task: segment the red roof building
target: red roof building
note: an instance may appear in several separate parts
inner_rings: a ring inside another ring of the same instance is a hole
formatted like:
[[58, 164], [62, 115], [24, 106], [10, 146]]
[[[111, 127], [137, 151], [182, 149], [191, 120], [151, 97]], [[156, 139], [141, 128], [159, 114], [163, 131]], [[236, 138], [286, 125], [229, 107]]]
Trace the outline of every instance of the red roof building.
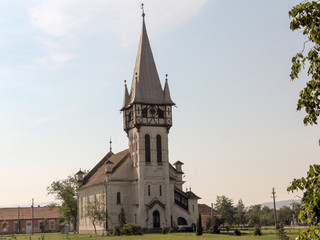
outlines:
[[201, 213], [201, 217], [204, 229], [206, 226], [207, 220], [210, 218], [215, 216], [216, 217], [221, 218], [222, 216], [222, 214], [216, 210], [212, 208], [205, 204], [198, 204], [198, 210], [200, 215]]
[[[3, 229], [2, 228], [2, 232], [11, 233], [25, 233], [29, 234], [35, 232], [33, 233], [42, 232], [41, 224], [44, 219], [48, 219], [48, 224], [44, 228], [44, 232], [56, 232], [58, 224], [58, 219], [61, 215], [58, 210], [58, 208], [49, 209], [49, 207], [38, 207], [33, 207], [35, 208], [29, 207], [7, 208], [0, 208], [0, 226], [4, 221], [8, 222], [7, 228]], [[33, 229], [32, 226], [32, 221], [33, 223]]]

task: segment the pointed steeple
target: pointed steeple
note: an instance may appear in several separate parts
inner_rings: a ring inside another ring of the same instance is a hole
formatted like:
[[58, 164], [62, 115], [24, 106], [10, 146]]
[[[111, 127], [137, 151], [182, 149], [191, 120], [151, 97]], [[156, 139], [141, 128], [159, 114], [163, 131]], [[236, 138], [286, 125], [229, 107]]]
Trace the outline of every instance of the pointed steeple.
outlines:
[[153, 56], [147, 33], [146, 28], [144, 16], [144, 11], [143, 13], [143, 18], [142, 31], [140, 39], [139, 47], [135, 66], [131, 89], [131, 98], [129, 104], [135, 103], [156, 104], [162, 104], [163, 98], [163, 92], [162, 88]]
[[133, 76], [130, 93], [130, 95], [128, 91], [126, 83], [123, 104], [121, 110], [122, 111], [129, 108], [134, 104], [166, 105], [176, 105], [171, 99], [168, 83], [166, 82], [163, 90], [161, 84], [152, 52], [149, 40], [147, 33], [145, 21], [145, 15], [144, 10], [142, 4], [142, 30], [139, 45]]
[[168, 82], [168, 74], [166, 74], [166, 76], [164, 88], [164, 93], [163, 104], [170, 105], [175, 105], [175, 104], [172, 100], [170, 94], [170, 92]]
[[125, 90], [124, 94], [123, 103], [121, 110], [125, 109], [128, 105], [130, 100], [130, 96], [129, 95], [127, 86], [126, 81], [127, 80], [124, 80], [125, 86]]

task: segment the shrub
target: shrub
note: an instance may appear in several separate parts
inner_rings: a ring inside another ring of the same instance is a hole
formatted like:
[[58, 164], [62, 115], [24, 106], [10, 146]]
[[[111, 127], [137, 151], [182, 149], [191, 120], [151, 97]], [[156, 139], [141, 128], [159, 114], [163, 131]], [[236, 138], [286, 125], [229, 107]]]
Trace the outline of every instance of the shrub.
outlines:
[[196, 234], [197, 236], [201, 236], [203, 234], [203, 230], [202, 223], [201, 215], [199, 212], [199, 214], [196, 225]]
[[279, 239], [284, 240], [289, 240], [289, 238], [286, 234], [285, 229], [284, 231], [284, 227], [282, 223], [278, 224], [277, 224], [276, 228], [277, 230]]
[[208, 233], [213, 234], [220, 234], [220, 230], [219, 226], [215, 225], [213, 225], [209, 228]]
[[142, 235], [142, 231], [141, 226], [140, 226], [136, 224], [131, 223], [127, 223], [126, 225], [125, 223], [121, 229], [121, 234], [128, 235]]
[[120, 236], [121, 234], [120, 227], [119, 226], [115, 226], [113, 229], [113, 231], [112, 235], [115, 236]]
[[234, 231], [234, 235], [237, 236], [241, 236], [241, 234], [240, 230], [236, 228]]
[[167, 234], [165, 233], [167, 232], [165, 227], [162, 227], [161, 233], [163, 234]]
[[254, 230], [254, 235], [257, 236], [257, 235], [260, 236], [262, 235], [261, 228], [261, 226], [259, 225], [255, 225]]
[[219, 234], [220, 232], [220, 227], [224, 222], [224, 220], [220, 218], [216, 217], [212, 217], [210, 221], [210, 225], [207, 229], [208, 233], [215, 234]]
[[172, 227], [169, 229], [169, 233], [173, 233], [174, 231]]

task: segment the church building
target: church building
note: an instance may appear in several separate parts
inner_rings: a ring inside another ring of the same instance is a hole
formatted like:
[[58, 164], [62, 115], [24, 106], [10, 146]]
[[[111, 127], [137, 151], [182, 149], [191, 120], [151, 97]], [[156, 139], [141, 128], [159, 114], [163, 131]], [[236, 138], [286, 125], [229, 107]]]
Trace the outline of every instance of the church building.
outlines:
[[169, 161], [169, 153], [168, 139], [169, 131], [172, 126], [172, 108], [175, 104], [171, 98], [167, 77], [163, 89], [159, 78], [147, 34], [145, 22], [145, 14], [142, 13], [142, 29], [130, 93], [125, 82], [123, 103], [121, 109], [123, 116], [123, 128], [128, 138], [128, 149], [115, 154], [110, 150], [86, 176], [81, 170], [77, 173], [78, 183], [78, 221], [79, 233], [94, 233], [94, 228], [90, 220], [86, 217], [85, 210], [88, 203], [97, 200], [104, 204], [108, 217], [105, 223], [97, 226], [97, 232], [101, 234], [113, 229], [119, 222], [118, 217], [122, 207], [125, 213], [127, 222], [131, 222], [139, 225], [145, 229], [168, 227], [190, 227], [195, 224], [198, 216], [198, 197], [191, 190], [183, 191], [183, 177], [182, 162], [178, 161], [172, 164]]

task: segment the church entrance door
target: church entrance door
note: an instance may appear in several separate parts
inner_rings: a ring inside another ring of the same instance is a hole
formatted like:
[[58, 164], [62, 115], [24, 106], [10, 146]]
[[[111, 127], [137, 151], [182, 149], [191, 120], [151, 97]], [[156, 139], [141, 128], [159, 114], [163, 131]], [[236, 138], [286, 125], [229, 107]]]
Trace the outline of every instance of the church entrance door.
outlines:
[[160, 228], [160, 214], [157, 210], [153, 212], [153, 228]]

